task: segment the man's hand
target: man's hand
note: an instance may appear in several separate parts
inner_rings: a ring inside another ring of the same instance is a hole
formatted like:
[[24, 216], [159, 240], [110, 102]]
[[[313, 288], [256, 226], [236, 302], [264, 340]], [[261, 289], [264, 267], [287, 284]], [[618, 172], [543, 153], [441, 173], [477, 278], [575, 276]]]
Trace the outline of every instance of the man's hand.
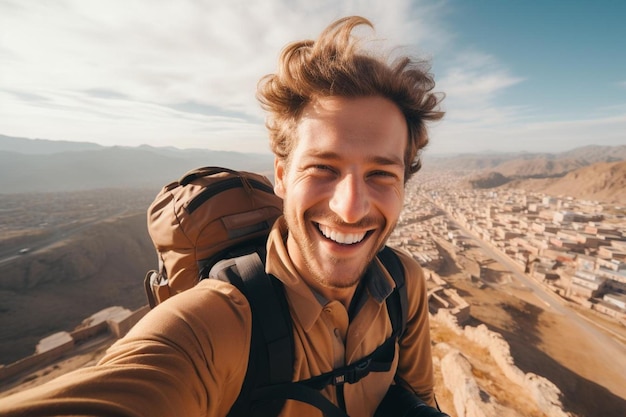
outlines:
[[435, 408], [425, 405], [422, 406], [410, 410], [405, 414], [401, 417], [451, 417]]
[[389, 389], [375, 413], [373, 417], [449, 417], [448, 415], [435, 408], [429, 406], [413, 393], [398, 385], [392, 385]]

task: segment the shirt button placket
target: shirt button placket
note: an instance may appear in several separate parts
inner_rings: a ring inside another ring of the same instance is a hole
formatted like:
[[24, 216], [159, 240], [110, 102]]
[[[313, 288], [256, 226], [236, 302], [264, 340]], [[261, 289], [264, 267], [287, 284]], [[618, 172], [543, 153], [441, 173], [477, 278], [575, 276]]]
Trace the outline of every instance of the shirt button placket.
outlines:
[[324, 313], [328, 315], [328, 319], [327, 323], [329, 332], [332, 332], [333, 346], [334, 367], [339, 367], [345, 365], [345, 343], [344, 336], [347, 329], [347, 314], [344, 308], [336, 302], [331, 302], [324, 307]]

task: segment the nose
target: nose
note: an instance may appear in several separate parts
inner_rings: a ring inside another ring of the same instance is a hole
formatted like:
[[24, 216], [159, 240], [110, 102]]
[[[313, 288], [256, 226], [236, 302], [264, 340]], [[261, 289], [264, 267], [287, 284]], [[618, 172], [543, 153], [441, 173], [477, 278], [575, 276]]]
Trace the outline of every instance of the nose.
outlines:
[[356, 223], [367, 215], [370, 209], [370, 200], [367, 185], [364, 180], [354, 175], [346, 175], [337, 182], [332, 196], [329, 203], [330, 209], [346, 223]]

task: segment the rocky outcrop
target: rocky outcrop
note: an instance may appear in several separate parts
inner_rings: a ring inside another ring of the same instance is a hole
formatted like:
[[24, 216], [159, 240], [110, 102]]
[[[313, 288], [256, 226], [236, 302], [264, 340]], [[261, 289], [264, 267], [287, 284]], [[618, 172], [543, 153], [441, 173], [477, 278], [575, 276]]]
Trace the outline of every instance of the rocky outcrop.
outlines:
[[[542, 376], [531, 373], [525, 373], [516, 366], [510, 352], [510, 347], [504, 338], [499, 334], [490, 330], [483, 324], [476, 327], [468, 326], [461, 328], [458, 324], [455, 316], [445, 310], [441, 310], [432, 318], [448, 328], [460, 337], [465, 338], [488, 351], [489, 355], [507, 379], [521, 388], [535, 403], [538, 408], [549, 417], [572, 417], [570, 413], [564, 412], [561, 400], [562, 394], [556, 385]], [[498, 403], [486, 391], [482, 390], [473, 376], [471, 363], [461, 352], [444, 344], [439, 344], [436, 348], [445, 352], [441, 362], [441, 370], [445, 386], [453, 395], [455, 408], [458, 416], [471, 417], [492, 417], [516, 414], [513, 410], [509, 409]], [[507, 412], [503, 413], [504, 408]]]
[[459, 351], [444, 344], [444, 346], [437, 346], [449, 352], [441, 359], [441, 370], [445, 386], [453, 395], [455, 409], [457, 416], [472, 417], [486, 417], [506, 415], [511, 415], [511, 410], [505, 413], [505, 407], [497, 403], [489, 394], [482, 390], [472, 374], [472, 366], [467, 358]]
[[525, 373], [516, 366], [510, 352], [510, 348], [508, 344], [500, 334], [491, 331], [483, 324], [476, 327], [465, 326], [464, 331], [465, 336], [488, 350], [494, 360], [508, 379], [525, 389], [532, 397], [540, 408], [550, 417], [567, 417], [571, 415], [562, 410], [563, 406], [560, 399], [563, 396], [557, 386], [545, 378], [533, 373]]

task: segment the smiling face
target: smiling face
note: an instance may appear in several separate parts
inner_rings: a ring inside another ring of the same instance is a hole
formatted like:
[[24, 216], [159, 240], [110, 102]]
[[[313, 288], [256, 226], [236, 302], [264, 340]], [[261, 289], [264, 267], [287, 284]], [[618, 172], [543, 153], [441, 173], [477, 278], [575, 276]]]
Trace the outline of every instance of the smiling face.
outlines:
[[316, 100], [306, 106], [295, 130], [296, 143], [287, 161], [279, 159], [275, 162], [276, 193], [284, 199], [284, 215], [288, 228], [287, 249], [294, 265], [304, 280], [314, 289], [329, 299], [337, 299], [347, 304], [366, 268], [393, 230], [403, 205], [404, 193], [404, 154], [408, 138], [407, 124], [402, 113], [394, 103], [382, 97], [362, 97], [356, 98], [329, 97]]

